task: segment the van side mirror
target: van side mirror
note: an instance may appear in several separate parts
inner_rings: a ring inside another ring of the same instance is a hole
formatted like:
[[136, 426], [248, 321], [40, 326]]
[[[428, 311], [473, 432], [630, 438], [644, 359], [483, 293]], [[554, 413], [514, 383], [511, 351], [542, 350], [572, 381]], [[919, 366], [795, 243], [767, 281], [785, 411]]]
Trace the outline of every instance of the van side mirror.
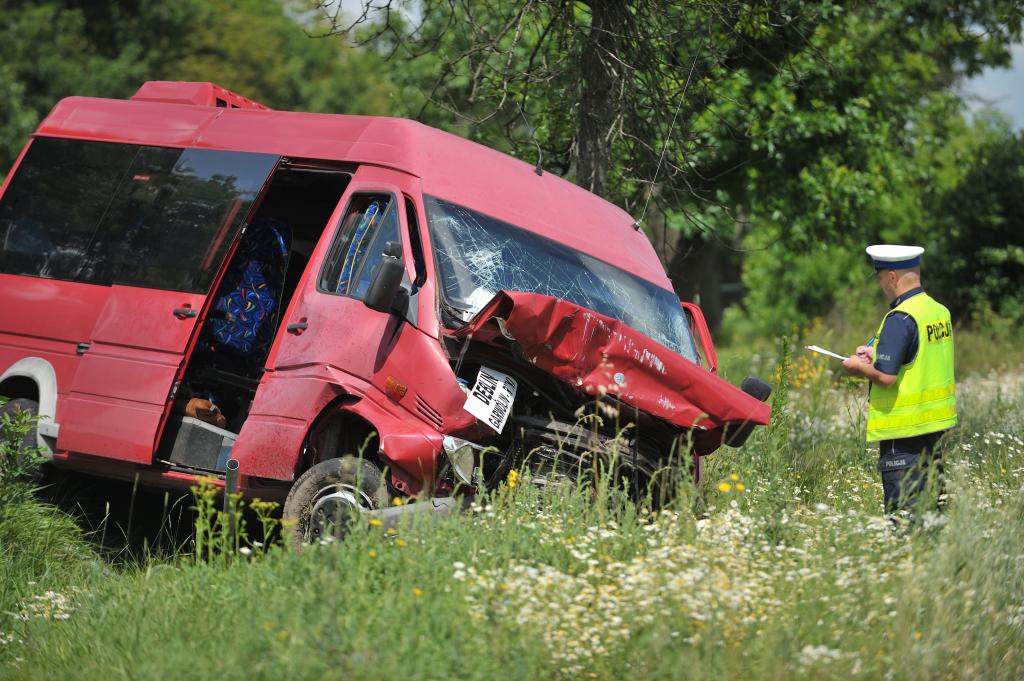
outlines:
[[399, 243], [387, 241], [384, 248], [384, 256], [376, 266], [374, 270], [370, 286], [364, 298], [364, 303], [372, 309], [382, 312], [390, 313], [402, 289], [401, 285], [405, 272], [404, 264], [402, 258], [402, 249]]

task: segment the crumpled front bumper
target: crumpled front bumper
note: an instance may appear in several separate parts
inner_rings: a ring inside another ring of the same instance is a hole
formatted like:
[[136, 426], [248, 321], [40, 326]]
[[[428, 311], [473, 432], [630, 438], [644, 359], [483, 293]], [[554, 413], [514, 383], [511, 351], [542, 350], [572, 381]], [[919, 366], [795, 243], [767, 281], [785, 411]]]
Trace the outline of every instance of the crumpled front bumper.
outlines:
[[610, 395], [655, 417], [682, 428], [692, 430], [694, 450], [698, 454], [705, 454], [715, 450], [735, 432], [768, 423], [771, 412], [768, 405], [658, 343], [620, 321], [563, 300], [539, 294], [501, 291], [456, 335], [484, 342], [506, 341], [531, 363], [569, 385], [591, 395]]

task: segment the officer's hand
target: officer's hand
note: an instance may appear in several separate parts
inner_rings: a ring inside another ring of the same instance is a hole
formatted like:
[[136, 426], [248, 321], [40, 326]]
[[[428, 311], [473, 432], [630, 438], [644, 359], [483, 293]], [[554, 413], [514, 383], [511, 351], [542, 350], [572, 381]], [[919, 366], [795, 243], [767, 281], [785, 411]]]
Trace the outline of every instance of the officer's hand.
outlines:
[[850, 356], [843, 361], [843, 365], [847, 372], [853, 374], [861, 374], [860, 368], [864, 366], [865, 360], [858, 354]]
[[862, 346], [857, 347], [856, 354], [857, 356], [862, 358], [865, 363], [873, 363], [873, 348], [868, 346]]

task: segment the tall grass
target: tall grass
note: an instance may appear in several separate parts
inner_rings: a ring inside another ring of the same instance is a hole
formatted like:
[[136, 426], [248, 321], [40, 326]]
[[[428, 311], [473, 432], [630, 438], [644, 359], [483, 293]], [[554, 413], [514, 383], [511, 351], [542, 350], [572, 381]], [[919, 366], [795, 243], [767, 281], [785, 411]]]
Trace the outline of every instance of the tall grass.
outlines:
[[[84, 538], [74, 519], [54, 507], [38, 503], [33, 497], [32, 472], [39, 464], [37, 452], [25, 452], [20, 446], [26, 433], [32, 424], [27, 413], [13, 418], [6, 416], [0, 423], [0, 614], [0, 622], [5, 618], [17, 617], [21, 610], [39, 594], [71, 583], [90, 582], [98, 573], [110, 572], [98, 559], [92, 547]], [[13, 636], [8, 632], [0, 634], [0, 642]], [[0, 633], [8, 628], [0, 624]], [[1, 653], [9, 646], [0, 646]]]
[[657, 513], [609, 489], [562, 488], [542, 494], [523, 474], [458, 517], [432, 523], [418, 517], [392, 534], [358, 526], [341, 542], [314, 546], [300, 554], [279, 548], [225, 560], [168, 559], [114, 571], [93, 557], [66, 517], [46, 542], [34, 537], [41, 518], [60, 516], [28, 499], [17, 503], [23, 510], [0, 520], [3, 596], [0, 626], [0, 677], [13, 679], [320, 678], [879, 679], [1020, 679], [1024, 671], [1024, 374], [1011, 372], [965, 379], [960, 393], [962, 425], [946, 446], [951, 501], [945, 514], [924, 514], [916, 525], [895, 528], [882, 517], [881, 493], [873, 458], [862, 440], [864, 389], [827, 374], [798, 378], [799, 366], [782, 353], [772, 422], [741, 449], [720, 451], [708, 459], [706, 479]]

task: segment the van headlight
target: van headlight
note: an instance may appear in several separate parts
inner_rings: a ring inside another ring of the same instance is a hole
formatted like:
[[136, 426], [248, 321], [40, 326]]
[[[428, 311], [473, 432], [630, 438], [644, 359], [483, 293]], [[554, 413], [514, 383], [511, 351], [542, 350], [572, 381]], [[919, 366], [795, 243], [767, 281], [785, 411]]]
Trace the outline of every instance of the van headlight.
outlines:
[[445, 436], [442, 443], [442, 447], [450, 463], [457, 478], [467, 485], [474, 485], [473, 478], [478, 452], [482, 452], [485, 448], [469, 441], [451, 436]]

